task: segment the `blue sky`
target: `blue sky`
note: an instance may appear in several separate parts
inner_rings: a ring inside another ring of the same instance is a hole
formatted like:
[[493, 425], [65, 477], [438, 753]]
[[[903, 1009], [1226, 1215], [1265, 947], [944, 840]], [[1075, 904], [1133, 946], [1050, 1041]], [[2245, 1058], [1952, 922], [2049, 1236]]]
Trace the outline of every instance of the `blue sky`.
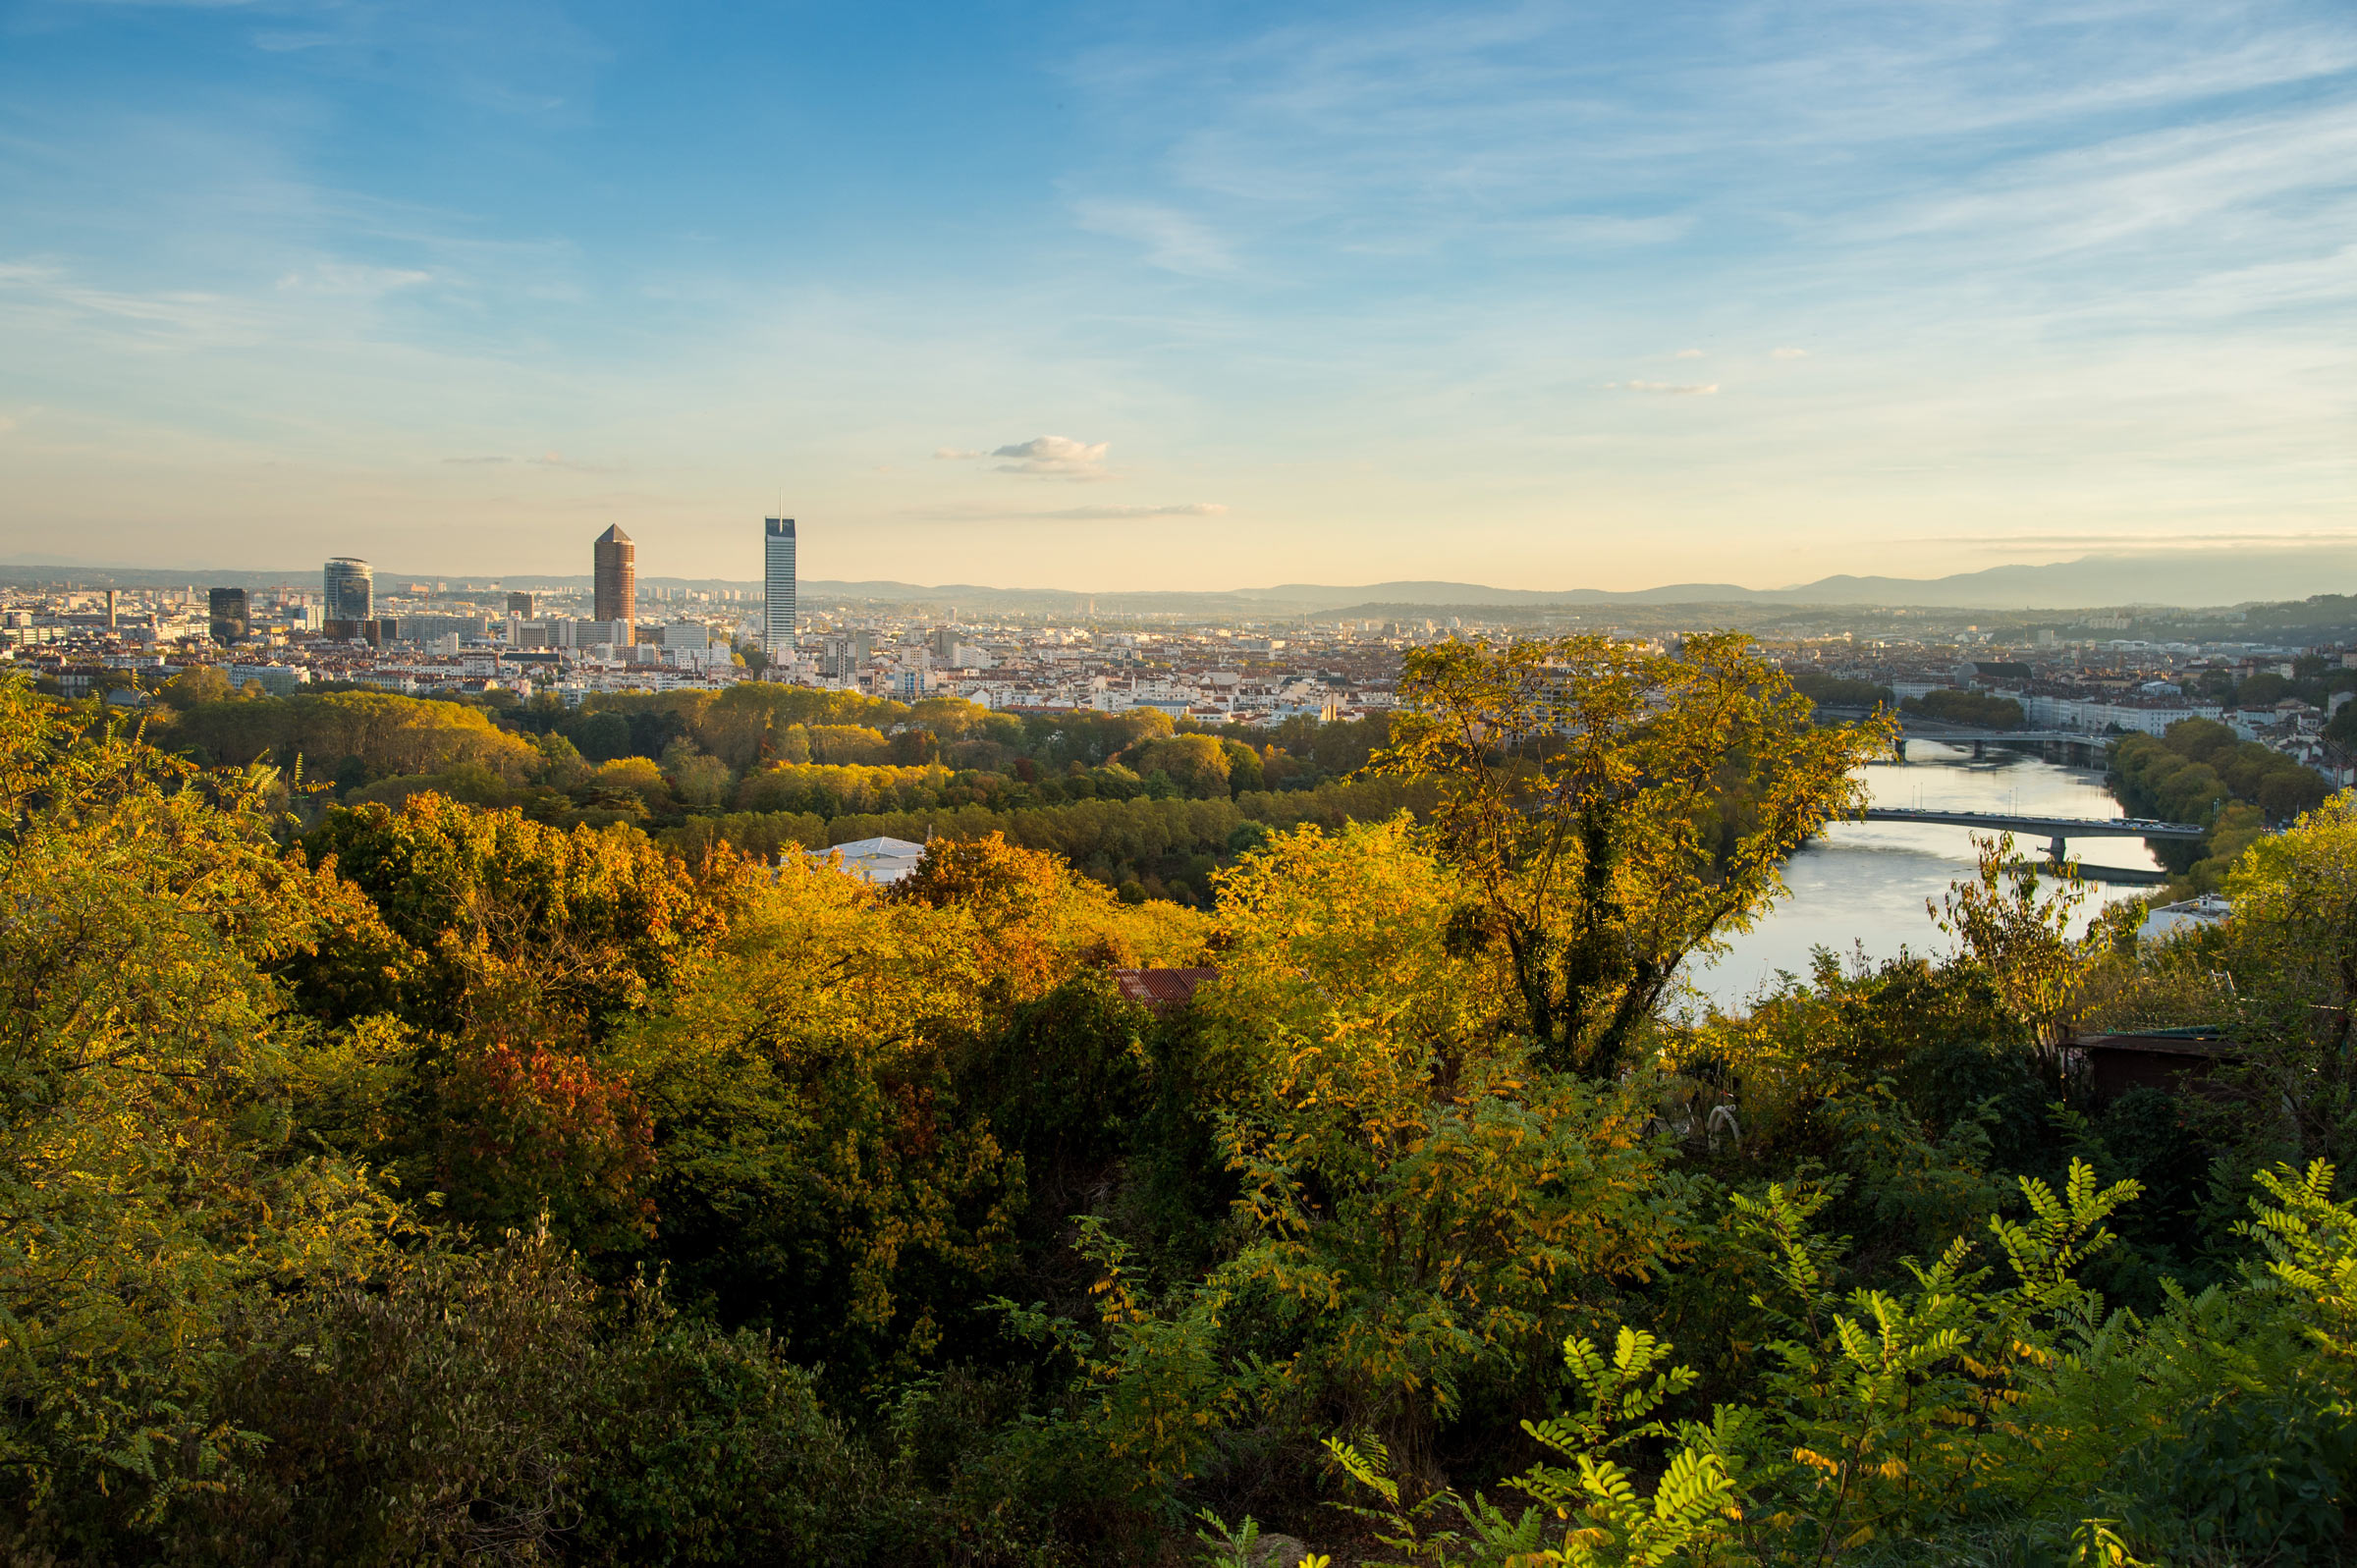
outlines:
[[1538, 587], [1728, 579], [1766, 587], [1846, 569], [1922, 574], [2138, 545], [2246, 549], [2357, 534], [2357, 10], [2327, 3], [1592, 4], [1581, 6], [763, 6], [0, 0], [0, 558], [291, 568], [336, 553], [449, 573], [584, 570], [589, 538], [621, 521], [649, 575], [755, 575], [759, 517], [781, 496], [802, 522], [806, 575], [1114, 588], [1438, 577]]

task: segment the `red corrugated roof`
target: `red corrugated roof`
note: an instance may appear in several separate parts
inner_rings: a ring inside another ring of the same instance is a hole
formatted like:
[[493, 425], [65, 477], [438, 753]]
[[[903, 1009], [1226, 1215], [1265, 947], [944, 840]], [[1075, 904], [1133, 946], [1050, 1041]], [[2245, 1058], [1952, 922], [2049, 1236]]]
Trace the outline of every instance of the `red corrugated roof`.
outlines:
[[1189, 1003], [1197, 988], [1204, 983], [1218, 978], [1219, 970], [1208, 967], [1153, 968], [1118, 969], [1111, 971], [1124, 998], [1142, 1003], [1159, 1012], [1172, 1010]]

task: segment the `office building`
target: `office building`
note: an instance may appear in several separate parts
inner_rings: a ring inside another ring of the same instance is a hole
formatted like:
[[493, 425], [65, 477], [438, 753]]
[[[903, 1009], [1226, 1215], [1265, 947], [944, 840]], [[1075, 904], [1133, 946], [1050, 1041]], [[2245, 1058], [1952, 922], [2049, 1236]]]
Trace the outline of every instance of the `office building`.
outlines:
[[233, 587], [217, 587], [209, 590], [208, 598], [211, 637], [214, 642], [226, 646], [247, 641], [250, 630], [250, 612], [247, 589]]
[[822, 677], [839, 679], [851, 677], [875, 656], [876, 638], [870, 630], [856, 630], [823, 636], [821, 643], [819, 673]]
[[796, 532], [795, 518], [773, 517], [765, 519], [765, 564], [764, 653], [773, 664], [792, 659], [796, 629], [795, 581]]
[[336, 558], [327, 562], [323, 569], [324, 589], [324, 621], [357, 622], [373, 619], [373, 577], [368, 562], [351, 558]]
[[429, 614], [400, 617], [397, 623], [398, 640], [424, 646], [435, 645], [454, 638], [462, 641], [482, 638], [488, 634], [489, 623], [486, 618]]
[[511, 618], [528, 621], [535, 619], [535, 594], [525, 591], [512, 591], [507, 594], [507, 611]]
[[232, 687], [242, 690], [248, 682], [258, 683], [267, 695], [286, 696], [294, 694], [310, 679], [310, 671], [301, 667], [277, 664], [234, 664], [227, 667], [226, 676]]
[[626, 648], [633, 645], [635, 627], [628, 621], [567, 620], [553, 622], [556, 646], [583, 650], [601, 647]]
[[616, 524], [596, 539], [593, 552], [593, 622], [622, 623], [623, 631], [617, 642], [624, 647], [632, 642], [635, 613], [635, 554], [633, 542]]

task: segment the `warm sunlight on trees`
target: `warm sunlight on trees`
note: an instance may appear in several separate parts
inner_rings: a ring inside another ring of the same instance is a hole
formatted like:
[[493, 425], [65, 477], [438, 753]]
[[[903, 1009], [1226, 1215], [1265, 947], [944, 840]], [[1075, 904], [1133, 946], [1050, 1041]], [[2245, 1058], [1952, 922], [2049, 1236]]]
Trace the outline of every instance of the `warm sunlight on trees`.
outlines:
[[113, 731], [84, 731], [19, 682], [0, 682], [0, 1462], [11, 1489], [81, 1491], [107, 1475], [133, 1510], [160, 1510], [175, 1494], [203, 1487], [254, 1439], [212, 1416], [206, 1393], [230, 1355], [233, 1323], [274, 1294], [361, 1270], [386, 1247], [395, 1215], [358, 1169], [299, 1134], [290, 1107], [315, 1096], [348, 1058], [286, 1007], [268, 972], [333, 930], [340, 890], [271, 841], [267, 771], [204, 777]]
[[1657, 1008], [1685, 959], [1758, 917], [1780, 890], [1782, 860], [1863, 796], [1851, 769], [1889, 744], [1889, 718], [1852, 728], [1819, 727], [1787, 678], [1739, 632], [1689, 637], [1678, 651], [1660, 653], [1598, 634], [1493, 644], [1453, 641], [1408, 652], [1399, 690], [1409, 710], [1394, 719], [1394, 743], [1375, 763], [1383, 771], [1439, 777], [1444, 784], [1435, 837], [1473, 892], [1459, 924], [1460, 941], [1498, 943], [1508, 955], [1525, 1026], [1550, 1061], [1605, 1077], [1617, 1069], [1633, 1029]]
[[2045, 872], [2016, 854], [2011, 835], [1975, 838], [1979, 861], [1973, 877], [1958, 881], [1938, 904], [1926, 903], [1940, 930], [1958, 941], [1964, 959], [1989, 976], [2005, 1007], [2032, 1037], [2050, 1076], [2059, 1074], [2058, 1054], [2086, 998], [2087, 981], [2103, 957], [2100, 946], [2075, 939], [2069, 930], [2073, 915], [2092, 892], [2067, 866]]

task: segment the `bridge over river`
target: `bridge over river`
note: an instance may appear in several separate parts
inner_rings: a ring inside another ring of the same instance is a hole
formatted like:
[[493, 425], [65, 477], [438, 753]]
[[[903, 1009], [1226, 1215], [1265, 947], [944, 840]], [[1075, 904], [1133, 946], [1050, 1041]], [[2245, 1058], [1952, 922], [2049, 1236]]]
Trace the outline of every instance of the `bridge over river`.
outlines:
[[[2034, 748], [2054, 759], [2099, 767], [2115, 734], [2081, 730], [1974, 728], [1905, 717], [1893, 746], [1894, 761], [1906, 764], [1910, 741], [1929, 741], [1945, 745], [1968, 746], [1977, 758], [1989, 746]], [[1821, 705], [1815, 712], [1820, 723], [1846, 724], [1868, 719], [1874, 710]]]
[[[2058, 864], [2066, 859], [2066, 840], [2075, 838], [2132, 838], [2199, 842], [2205, 831], [2200, 825], [2132, 818], [2083, 818], [1923, 808], [1867, 807], [1854, 820], [1950, 825], [1976, 829], [1992, 834], [2009, 833], [2049, 838], [2048, 856]], [[2082, 866], [2080, 874], [2089, 880], [2131, 885], [2157, 885], [2167, 881], [2165, 873], [2147, 869]]]
[[[1976, 758], [1989, 746], [2035, 748], [2053, 759], [2099, 767], [2115, 734], [2083, 730], [1975, 728], [1905, 717], [1893, 746], [1893, 759], [1902, 765], [1908, 761], [1907, 749], [1910, 741], [1929, 741], [1945, 745], [1969, 746]], [[1820, 723], [1848, 724], [1867, 719], [1876, 711], [1863, 708], [1820, 705], [1815, 712]]]

